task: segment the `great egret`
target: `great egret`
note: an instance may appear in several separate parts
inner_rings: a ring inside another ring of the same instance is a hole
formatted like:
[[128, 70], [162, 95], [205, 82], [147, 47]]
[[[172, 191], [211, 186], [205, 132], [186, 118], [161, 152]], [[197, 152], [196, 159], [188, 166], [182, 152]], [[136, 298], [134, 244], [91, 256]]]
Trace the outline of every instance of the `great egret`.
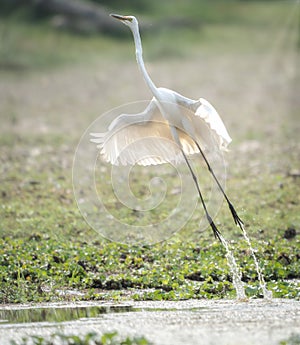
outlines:
[[[197, 153], [201, 154], [209, 171], [216, 182], [229, 207], [236, 225], [243, 229], [243, 223], [223, 189], [204, 154], [204, 150], [217, 143], [219, 150], [226, 150], [227, 145], [232, 141], [223, 122], [214, 107], [206, 99], [193, 100], [185, 97], [169, 89], [156, 87], [146, 70], [142, 55], [142, 47], [137, 18], [133, 16], [127, 16], [111, 14], [112, 17], [119, 20], [130, 28], [133, 34], [136, 52], [136, 60], [146, 83], [154, 96], [145, 110], [138, 114], [123, 114], [116, 118], [110, 125], [106, 133], [91, 133], [94, 138], [90, 140], [97, 143], [104, 160], [114, 165], [129, 165], [137, 164], [146, 166], [172, 162], [177, 163], [185, 161], [192, 175], [207, 219], [213, 231], [215, 237], [222, 241], [221, 235], [208, 211], [202, 195], [198, 181], [187, 156]], [[139, 140], [147, 137], [146, 144]], [[181, 110], [186, 109], [186, 114]], [[124, 150], [127, 145], [128, 149]]]

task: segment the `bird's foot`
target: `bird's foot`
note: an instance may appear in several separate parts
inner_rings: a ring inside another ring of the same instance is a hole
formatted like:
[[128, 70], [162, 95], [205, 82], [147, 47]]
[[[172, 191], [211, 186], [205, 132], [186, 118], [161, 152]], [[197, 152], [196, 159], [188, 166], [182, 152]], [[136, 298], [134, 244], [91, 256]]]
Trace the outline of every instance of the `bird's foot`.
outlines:
[[222, 236], [220, 232], [210, 216], [208, 215], [207, 214], [207, 218], [210, 225], [213, 231], [214, 237], [220, 241], [222, 243], [223, 243], [222, 238]]
[[231, 203], [229, 203], [229, 207], [231, 212], [236, 225], [239, 226], [242, 231], [244, 231], [244, 223], [238, 215], [234, 207]]

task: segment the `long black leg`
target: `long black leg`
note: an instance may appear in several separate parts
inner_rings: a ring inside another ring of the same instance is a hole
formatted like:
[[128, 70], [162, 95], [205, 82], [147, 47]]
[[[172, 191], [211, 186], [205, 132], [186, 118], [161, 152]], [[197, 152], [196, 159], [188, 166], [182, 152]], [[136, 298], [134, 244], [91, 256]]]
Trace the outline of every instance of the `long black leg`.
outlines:
[[213, 231], [215, 238], [216, 238], [222, 243], [221, 235], [215, 224], [212, 219], [208, 211], [201, 192], [197, 178], [182, 148], [181, 147], [181, 151], [188, 166], [191, 173], [197, 189], [203, 208], [205, 212], [206, 217]]
[[244, 229], [243, 226], [244, 224], [240, 217], [238, 215], [233, 205], [230, 201], [221, 185], [218, 180], [207, 159], [203, 151], [198, 143], [194, 140], [194, 141], [204, 160], [206, 164], [209, 171], [215, 180], [226, 201], [231, 212], [231, 213], [236, 225], [240, 227], [242, 231]]

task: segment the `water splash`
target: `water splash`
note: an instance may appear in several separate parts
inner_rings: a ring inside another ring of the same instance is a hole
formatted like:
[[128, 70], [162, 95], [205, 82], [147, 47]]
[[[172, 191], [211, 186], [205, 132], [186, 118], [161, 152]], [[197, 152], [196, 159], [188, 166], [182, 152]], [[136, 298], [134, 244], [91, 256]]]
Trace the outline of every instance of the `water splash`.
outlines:
[[264, 298], [269, 300], [272, 299], [272, 291], [271, 291], [267, 289], [265, 280], [258, 263], [257, 257], [256, 257], [254, 248], [253, 248], [250, 240], [245, 229], [244, 225], [241, 226], [241, 227], [243, 234], [244, 237], [247, 243], [251, 253], [253, 259], [255, 264], [256, 270], [258, 277], [260, 287], [263, 293]]
[[233, 254], [229, 247], [229, 246], [227, 242], [224, 237], [220, 234], [221, 243], [222, 243], [226, 250], [226, 256], [228, 265], [231, 271], [232, 275], [233, 284], [235, 288], [238, 301], [239, 300], [246, 300], [247, 298], [244, 287], [244, 284], [241, 279], [242, 275], [239, 269]]

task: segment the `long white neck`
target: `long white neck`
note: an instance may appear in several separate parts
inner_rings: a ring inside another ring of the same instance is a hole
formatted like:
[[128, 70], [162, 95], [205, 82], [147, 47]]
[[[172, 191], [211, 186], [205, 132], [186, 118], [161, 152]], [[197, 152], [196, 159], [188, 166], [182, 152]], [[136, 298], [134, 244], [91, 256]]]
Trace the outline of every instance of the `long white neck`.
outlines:
[[157, 88], [151, 79], [145, 67], [142, 54], [142, 47], [141, 40], [138, 27], [137, 27], [132, 30], [135, 45], [136, 53], [136, 59], [140, 70], [143, 76], [146, 83], [155, 97], [158, 98], [157, 96], [158, 96]]

